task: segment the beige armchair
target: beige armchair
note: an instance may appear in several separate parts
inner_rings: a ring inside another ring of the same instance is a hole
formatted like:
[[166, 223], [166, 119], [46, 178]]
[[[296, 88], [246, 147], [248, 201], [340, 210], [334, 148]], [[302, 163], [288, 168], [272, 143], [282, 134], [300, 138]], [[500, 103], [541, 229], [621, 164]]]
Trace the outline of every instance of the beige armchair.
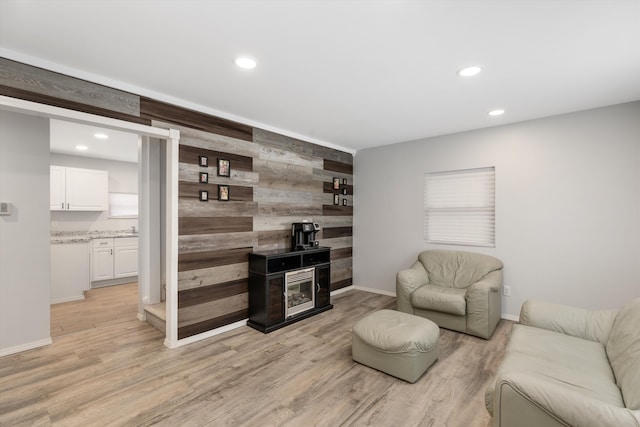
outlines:
[[489, 339], [500, 319], [501, 311], [501, 292], [503, 276], [502, 271], [503, 265], [501, 261], [491, 256], [461, 251], [429, 250], [419, 254], [417, 262], [410, 268], [399, 272], [396, 277], [397, 310], [424, 317], [443, 327], [483, 338]]

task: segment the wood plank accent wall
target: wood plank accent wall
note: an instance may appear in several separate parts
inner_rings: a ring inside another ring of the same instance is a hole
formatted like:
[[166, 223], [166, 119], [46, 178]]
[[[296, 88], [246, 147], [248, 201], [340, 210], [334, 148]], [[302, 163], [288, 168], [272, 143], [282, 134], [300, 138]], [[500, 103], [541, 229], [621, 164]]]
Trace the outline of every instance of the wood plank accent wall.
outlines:
[[[179, 164], [179, 292], [178, 308], [179, 339], [246, 318], [248, 314], [248, 255], [250, 251], [289, 248], [291, 223], [306, 220], [318, 221], [323, 228], [318, 237], [325, 246], [338, 245], [332, 256], [332, 289], [350, 286], [352, 276], [352, 207], [333, 204], [333, 178], [347, 179], [347, 195], [340, 194], [340, 200], [347, 199], [348, 205], [353, 204], [352, 155], [254, 128], [251, 141], [154, 120], [153, 126], [178, 129], [181, 133]], [[231, 177], [217, 177], [217, 158], [230, 159]], [[217, 185], [229, 185], [230, 201], [217, 201]], [[202, 203], [198, 197], [200, 189], [209, 189], [210, 200]], [[198, 183], [199, 172], [208, 172], [209, 184]], [[209, 167], [199, 167], [199, 155], [208, 155]], [[331, 222], [325, 223], [324, 211], [330, 210]]]
[[[252, 251], [290, 247], [290, 223], [308, 220], [317, 222], [323, 227], [318, 235], [321, 245], [331, 247], [331, 291], [352, 285], [353, 158], [351, 154], [255, 128], [239, 123], [120, 91], [6, 59], [0, 57], [0, 94], [66, 108], [155, 126], [180, 130], [179, 175], [178, 338], [184, 338], [248, 318], [248, 254]], [[231, 177], [217, 177], [217, 158], [230, 159]], [[218, 185], [229, 185], [230, 201], [217, 201]], [[205, 168], [199, 166], [198, 155], [208, 155], [209, 166]], [[199, 201], [199, 190], [209, 190], [209, 202]], [[199, 172], [209, 172], [209, 183], [199, 183]], [[341, 187], [339, 191], [333, 189], [333, 177], [340, 178]], [[334, 206], [334, 196], [338, 192], [340, 204]]]

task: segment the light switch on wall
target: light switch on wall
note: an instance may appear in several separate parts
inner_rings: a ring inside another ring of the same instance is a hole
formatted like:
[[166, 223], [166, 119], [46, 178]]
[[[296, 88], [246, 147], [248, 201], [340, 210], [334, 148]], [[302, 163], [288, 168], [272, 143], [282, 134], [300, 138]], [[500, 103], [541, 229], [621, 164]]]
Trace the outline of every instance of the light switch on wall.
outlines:
[[6, 215], [4, 216], [11, 215], [11, 202], [7, 202], [3, 201], [1, 202], [0, 203], [0, 215]]

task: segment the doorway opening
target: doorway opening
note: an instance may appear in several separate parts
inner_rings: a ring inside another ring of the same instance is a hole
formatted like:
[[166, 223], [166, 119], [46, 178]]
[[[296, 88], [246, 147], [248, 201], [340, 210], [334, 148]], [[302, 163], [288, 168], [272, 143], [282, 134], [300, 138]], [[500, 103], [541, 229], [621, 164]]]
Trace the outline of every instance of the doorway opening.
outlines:
[[[139, 156], [140, 138], [138, 134], [50, 118], [50, 168], [51, 290], [51, 339], [71, 333], [95, 327], [104, 322], [113, 322], [120, 318], [139, 317], [138, 303], [141, 293], [138, 289], [138, 232], [139, 178], [141, 167]], [[116, 290], [115, 286], [127, 286]]]

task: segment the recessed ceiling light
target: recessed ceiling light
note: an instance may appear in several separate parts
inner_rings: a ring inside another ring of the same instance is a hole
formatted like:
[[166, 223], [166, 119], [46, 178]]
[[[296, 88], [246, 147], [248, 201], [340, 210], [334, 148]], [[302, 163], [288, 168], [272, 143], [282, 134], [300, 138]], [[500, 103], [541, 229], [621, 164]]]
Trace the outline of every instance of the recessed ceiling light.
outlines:
[[76, 150], [83, 151], [89, 150], [87, 149], [89, 148], [85, 145], [76, 145]]
[[108, 139], [108, 135], [107, 135], [103, 133], [98, 133], [94, 134], [94, 137], [98, 139]]
[[476, 75], [482, 71], [482, 69], [478, 66], [470, 66], [460, 69], [457, 73], [458, 75], [464, 77], [468, 77]]
[[491, 116], [499, 116], [503, 114], [504, 114], [505, 111], [502, 109], [495, 109], [497, 110], [493, 110], [488, 113]]
[[235, 60], [235, 63], [238, 67], [246, 69], [252, 69], [256, 67], [256, 61], [250, 58], [244, 57], [240, 57]]

